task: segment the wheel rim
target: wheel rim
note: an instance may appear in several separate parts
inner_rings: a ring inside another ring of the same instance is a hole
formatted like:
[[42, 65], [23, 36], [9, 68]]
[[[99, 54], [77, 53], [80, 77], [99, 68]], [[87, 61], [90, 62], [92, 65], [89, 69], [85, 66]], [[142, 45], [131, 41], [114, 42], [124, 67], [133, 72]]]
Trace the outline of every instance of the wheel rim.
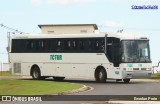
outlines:
[[103, 74], [100, 70], [99, 75], [99, 79], [102, 79], [103, 75]]
[[39, 74], [37, 70], [36, 69], [33, 73], [34, 78], [38, 78]]

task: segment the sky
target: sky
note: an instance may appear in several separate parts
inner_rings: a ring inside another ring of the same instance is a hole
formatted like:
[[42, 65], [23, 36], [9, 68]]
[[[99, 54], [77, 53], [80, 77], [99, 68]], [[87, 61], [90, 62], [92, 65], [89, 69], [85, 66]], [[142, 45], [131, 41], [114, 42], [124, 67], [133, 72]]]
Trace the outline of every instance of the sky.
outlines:
[[[84, 24], [88, 24], [86, 23], [93, 24], [91, 23], [97, 24], [100, 32], [111, 32], [116, 33], [119, 29], [123, 29], [123, 32], [132, 33], [142, 34], [147, 36], [150, 40], [151, 56], [153, 65], [156, 65], [160, 59], [160, 4], [160, 0], [0, 0], [0, 24], [13, 28], [26, 33], [41, 33], [41, 30], [39, 29], [38, 24], [79, 24], [77, 23]], [[6, 49], [7, 45], [7, 32], [13, 32], [9, 30], [0, 26], [0, 62], [7, 62], [8, 58], [6, 53], [7, 53]], [[142, 5], [149, 6], [147, 5], [154, 6], [158, 6], [158, 9], [132, 9], [133, 6], [144, 6]]]

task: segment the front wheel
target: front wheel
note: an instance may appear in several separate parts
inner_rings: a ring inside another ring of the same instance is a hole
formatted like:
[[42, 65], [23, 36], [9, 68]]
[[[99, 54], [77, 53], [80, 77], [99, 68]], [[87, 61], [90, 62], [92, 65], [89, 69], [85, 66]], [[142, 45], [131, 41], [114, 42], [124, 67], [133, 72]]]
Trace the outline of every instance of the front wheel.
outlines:
[[130, 79], [123, 79], [124, 83], [129, 83], [130, 81]]
[[106, 82], [107, 76], [107, 74], [104, 68], [101, 68], [97, 70], [95, 74], [96, 83], [97, 82], [103, 83]]

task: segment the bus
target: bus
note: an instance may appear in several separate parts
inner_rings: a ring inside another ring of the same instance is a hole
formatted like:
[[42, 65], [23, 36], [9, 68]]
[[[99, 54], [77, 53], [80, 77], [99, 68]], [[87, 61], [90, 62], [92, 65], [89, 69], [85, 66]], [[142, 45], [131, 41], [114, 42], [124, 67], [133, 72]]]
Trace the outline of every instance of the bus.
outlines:
[[152, 69], [150, 54], [149, 38], [139, 35], [119, 33], [96, 33], [94, 34], [51, 34], [25, 34], [15, 35], [11, 36], [10, 41], [10, 48], [9, 52], [10, 62], [10, 67], [13, 74], [27, 76], [32, 76], [33, 79], [37, 80], [44, 79], [48, 77], [53, 77], [53, 79], [59, 81], [65, 78], [74, 78], [95, 79], [95, 81], [103, 83], [108, 79], [114, 79], [117, 81], [122, 81], [126, 83], [130, 83], [130, 79], [139, 78], [147, 78], [151, 77]]

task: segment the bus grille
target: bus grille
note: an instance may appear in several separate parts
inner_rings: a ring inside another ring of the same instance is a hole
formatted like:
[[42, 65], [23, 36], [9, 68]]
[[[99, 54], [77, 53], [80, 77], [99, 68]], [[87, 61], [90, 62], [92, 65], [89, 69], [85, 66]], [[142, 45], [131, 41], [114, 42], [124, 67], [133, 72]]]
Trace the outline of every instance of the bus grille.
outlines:
[[141, 70], [146, 70], [146, 68], [141, 68]]
[[133, 70], [139, 70], [139, 68], [133, 68]]
[[14, 73], [21, 73], [21, 63], [14, 63]]

